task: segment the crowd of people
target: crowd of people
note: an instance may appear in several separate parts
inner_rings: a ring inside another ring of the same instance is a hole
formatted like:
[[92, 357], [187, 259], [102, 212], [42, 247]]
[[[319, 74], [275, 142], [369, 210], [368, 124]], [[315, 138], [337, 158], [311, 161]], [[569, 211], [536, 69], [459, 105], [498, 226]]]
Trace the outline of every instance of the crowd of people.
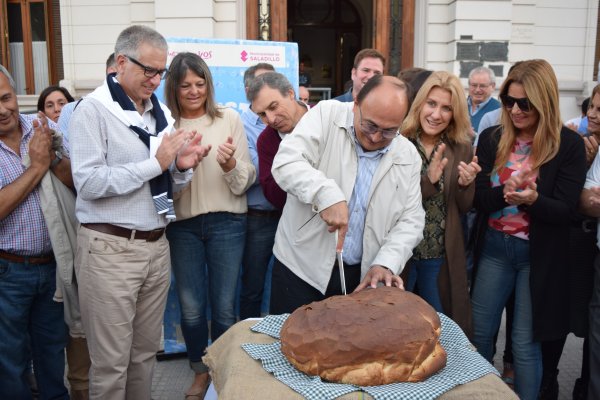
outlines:
[[[211, 70], [198, 54], [179, 52], [167, 67], [167, 43], [161, 34], [148, 27], [135, 25], [121, 32], [107, 63], [106, 78], [96, 90], [77, 102], [65, 88], [51, 85], [40, 94], [36, 114], [21, 114], [10, 72], [0, 65], [0, 337], [0, 398], [26, 399], [32, 396], [31, 372], [41, 399], [149, 399], [168, 289], [173, 274], [181, 307], [181, 327], [194, 380], [185, 392], [186, 399], [202, 400], [210, 382], [208, 367], [201, 361], [205, 349], [240, 318], [260, 317], [269, 265], [272, 261], [269, 314], [290, 313], [302, 305], [332, 296], [384, 285], [413, 291], [460, 326], [483, 357], [493, 363], [502, 312], [506, 308], [506, 344], [502, 377], [523, 400], [549, 400], [558, 398], [558, 364], [569, 332], [585, 338], [581, 375], [575, 385], [574, 400], [600, 398], [600, 265], [597, 220], [600, 216], [600, 85], [594, 88], [584, 112], [586, 130], [563, 123], [560, 116], [558, 82], [549, 62], [527, 59], [512, 66], [494, 99], [496, 76], [486, 67], [473, 68], [468, 78], [468, 97], [458, 77], [448, 72], [410, 68], [393, 77], [384, 75], [386, 57], [374, 49], [362, 49], [353, 61], [351, 89], [335, 99], [308, 106], [306, 93], [296, 93], [289, 79], [264, 62], [247, 68], [242, 80], [250, 106], [240, 114], [217, 103]], [[153, 93], [164, 78], [165, 105]], [[235, 313], [238, 276], [241, 280], [239, 314]], [[66, 367], [71, 394], [63, 381]]]

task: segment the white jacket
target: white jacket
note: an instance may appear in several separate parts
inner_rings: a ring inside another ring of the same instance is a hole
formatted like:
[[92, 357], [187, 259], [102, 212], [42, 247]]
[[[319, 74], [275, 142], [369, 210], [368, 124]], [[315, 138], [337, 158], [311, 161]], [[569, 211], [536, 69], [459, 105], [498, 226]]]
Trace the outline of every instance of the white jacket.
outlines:
[[[287, 199], [275, 238], [274, 255], [296, 275], [325, 294], [335, 260], [335, 235], [328, 232], [326, 223], [319, 217], [319, 212], [340, 201], [350, 201], [357, 173], [358, 159], [355, 148], [356, 144], [351, 128], [353, 121], [352, 103], [342, 103], [333, 100], [320, 102], [301, 119], [291, 135], [281, 142], [279, 150], [273, 162], [272, 173], [279, 186], [288, 193]], [[399, 136], [391, 142], [389, 151], [383, 155], [372, 180], [365, 222], [361, 274], [363, 278], [372, 265], [382, 265], [399, 274], [412, 254], [412, 249], [422, 240], [425, 213], [422, 207], [420, 182], [421, 176], [421, 159], [416, 149], [406, 138]]]

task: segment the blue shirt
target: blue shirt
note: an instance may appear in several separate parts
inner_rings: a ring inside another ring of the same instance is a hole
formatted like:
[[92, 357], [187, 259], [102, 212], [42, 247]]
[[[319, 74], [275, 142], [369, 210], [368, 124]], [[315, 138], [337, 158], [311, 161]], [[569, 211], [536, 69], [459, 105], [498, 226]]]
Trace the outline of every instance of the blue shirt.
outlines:
[[73, 112], [75, 108], [79, 101], [75, 101], [66, 104], [62, 109], [57, 123], [60, 131], [63, 135], [63, 137], [68, 139], [69, 135], [68, 129], [70, 120]]
[[586, 116], [582, 118], [577, 130], [579, 134], [586, 134], [587, 132], [588, 124], [588, 120], [587, 116]]
[[478, 132], [479, 124], [483, 116], [487, 113], [496, 109], [500, 108], [500, 102], [492, 97], [491, 96], [485, 101], [479, 104], [476, 108], [474, 112], [472, 112], [472, 101], [470, 95], [467, 100], [469, 113], [470, 118], [472, 126], [475, 132]]
[[[368, 201], [368, 197], [373, 176], [380, 162], [383, 155], [389, 150], [389, 145], [382, 149], [368, 152], [363, 149], [355, 136], [355, 148], [358, 158], [358, 169], [352, 195], [348, 205], [349, 211], [349, 218], [348, 229], [343, 246], [344, 262], [351, 265], [356, 264], [360, 264], [362, 260], [362, 246], [364, 230]], [[354, 135], [354, 130], [352, 127], [352, 132]]]
[[261, 121], [260, 117], [249, 108], [248, 108], [242, 112], [241, 117], [246, 135], [249, 149], [249, 153], [253, 164], [256, 170], [256, 180], [246, 192], [248, 209], [269, 210], [275, 210], [275, 207], [266, 199], [260, 186], [259, 173], [259, 165], [257, 147], [257, 141], [259, 136], [266, 127], [266, 125]]

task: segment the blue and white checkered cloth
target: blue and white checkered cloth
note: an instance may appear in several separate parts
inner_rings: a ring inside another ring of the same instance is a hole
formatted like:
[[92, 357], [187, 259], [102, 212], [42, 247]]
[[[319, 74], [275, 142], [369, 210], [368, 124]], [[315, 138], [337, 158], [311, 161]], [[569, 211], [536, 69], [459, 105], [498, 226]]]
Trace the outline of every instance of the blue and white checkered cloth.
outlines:
[[[309, 376], [298, 370], [291, 364], [287, 360], [280, 349], [280, 341], [269, 344], [242, 344], [242, 348], [255, 360], [260, 360], [264, 369], [272, 374], [280, 381], [306, 398], [313, 400], [329, 400], [359, 390], [365, 391], [376, 400], [394, 400], [398, 399], [427, 400], [438, 397], [454, 387], [477, 379], [491, 373], [498, 375], [497, 370], [481, 356], [473, 347], [460, 328], [449, 318], [439, 312], [442, 328], [440, 341], [447, 354], [447, 363], [445, 368], [425, 381], [417, 383], [399, 383], [377, 386], [358, 387], [353, 385], [324, 382], [317, 376]], [[251, 328], [255, 332], [263, 333], [278, 339], [282, 325], [290, 314], [270, 315]]]

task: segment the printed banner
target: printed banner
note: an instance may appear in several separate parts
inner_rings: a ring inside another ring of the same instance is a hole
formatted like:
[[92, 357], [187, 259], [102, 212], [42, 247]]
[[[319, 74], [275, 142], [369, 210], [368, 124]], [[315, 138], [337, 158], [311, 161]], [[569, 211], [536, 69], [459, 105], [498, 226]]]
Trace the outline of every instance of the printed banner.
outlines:
[[[298, 92], [298, 48], [297, 43], [226, 39], [171, 38], [167, 40], [169, 46], [167, 64], [180, 52], [192, 52], [198, 54], [209, 66], [214, 82], [216, 99], [218, 103], [232, 108], [241, 113], [250, 105], [246, 99], [243, 79], [244, 71], [249, 67], [259, 63], [265, 62], [274, 66], [277, 72], [284, 74]], [[164, 80], [157, 91], [157, 97], [163, 100]]]

